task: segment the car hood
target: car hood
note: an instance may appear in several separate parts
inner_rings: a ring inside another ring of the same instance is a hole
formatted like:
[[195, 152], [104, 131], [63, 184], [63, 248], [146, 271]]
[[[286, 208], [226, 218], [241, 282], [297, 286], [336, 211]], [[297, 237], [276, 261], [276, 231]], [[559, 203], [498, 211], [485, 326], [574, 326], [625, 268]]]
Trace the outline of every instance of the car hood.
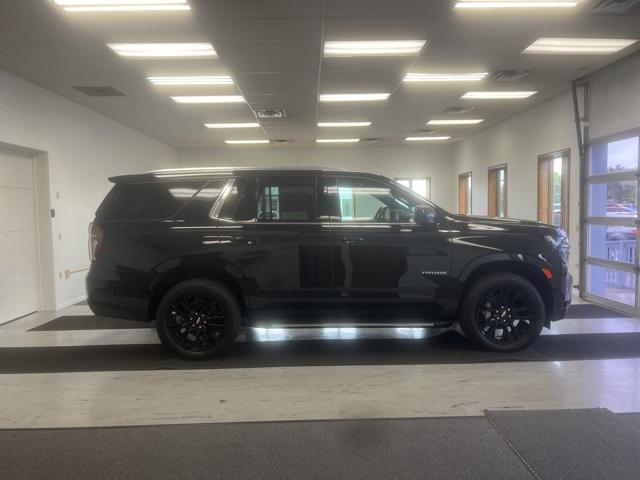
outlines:
[[460, 224], [464, 224], [469, 230], [498, 230], [514, 232], [531, 233], [537, 233], [543, 236], [549, 234], [555, 234], [557, 227], [540, 222], [528, 220], [467, 215], [452, 215], [452, 220]]

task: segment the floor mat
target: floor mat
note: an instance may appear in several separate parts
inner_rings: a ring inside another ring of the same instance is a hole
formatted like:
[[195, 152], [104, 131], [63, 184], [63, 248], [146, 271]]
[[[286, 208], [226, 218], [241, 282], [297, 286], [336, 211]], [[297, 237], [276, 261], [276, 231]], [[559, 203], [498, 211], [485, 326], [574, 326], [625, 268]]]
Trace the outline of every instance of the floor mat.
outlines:
[[53, 372], [187, 369], [250, 368], [290, 366], [396, 365], [413, 364], [439, 364], [540, 361], [586, 360], [640, 357], [640, 333], [582, 334], [540, 336], [528, 349], [511, 354], [506, 354], [476, 349], [463, 337], [453, 332], [447, 332], [438, 336], [416, 340], [322, 340], [271, 342], [238, 342], [226, 353], [218, 358], [202, 361], [189, 361], [178, 358], [161, 345], [112, 345], [65, 347], [0, 348], [0, 373], [46, 373]]
[[487, 417], [498, 431], [502, 434], [512, 447], [541, 479], [577, 479], [586, 480], [595, 479], [637, 480], [640, 476], [638, 461], [640, 457], [640, 431], [627, 423], [624, 418], [604, 409], [586, 409], [580, 410], [534, 411], [487, 411]]
[[59, 317], [29, 330], [30, 331], [54, 331], [77, 330], [114, 329], [127, 329], [154, 328], [154, 323], [136, 321], [117, 318], [88, 315], [69, 315]]
[[[77, 330], [112, 329], [125, 329], [154, 328], [153, 322], [149, 323], [108, 317], [88, 315], [82, 315], [74, 316], [68, 315], [59, 317], [32, 329], [29, 331], [54, 331]], [[577, 304], [569, 307], [567, 318], [628, 318], [629, 316], [600, 306], [589, 304]]]
[[626, 314], [615, 311], [598, 305], [590, 304], [574, 304], [569, 307], [566, 318], [582, 319], [585, 318], [631, 318], [631, 316]]
[[32, 430], [0, 430], [0, 461], [5, 477], [15, 480], [39, 478], [134, 479], [146, 478], [163, 479], [322, 479], [362, 478], [370, 480], [395, 478], [410, 479], [488, 479], [531, 480], [532, 475], [484, 417], [386, 420], [361, 420], [179, 425], [141, 427]]

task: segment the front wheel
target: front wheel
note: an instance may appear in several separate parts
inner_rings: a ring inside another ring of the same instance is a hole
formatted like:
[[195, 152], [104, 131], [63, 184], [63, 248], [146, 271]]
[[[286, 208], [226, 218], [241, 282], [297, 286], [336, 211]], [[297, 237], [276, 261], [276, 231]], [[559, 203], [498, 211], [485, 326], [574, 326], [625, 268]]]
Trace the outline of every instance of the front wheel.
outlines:
[[544, 303], [537, 289], [525, 278], [509, 273], [497, 273], [482, 279], [473, 285], [464, 299], [458, 318], [461, 329], [467, 338], [480, 347], [491, 350], [505, 352], [513, 352], [525, 348], [539, 336], [545, 321], [546, 313]]
[[189, 359], [206, 359], [214, 356], [233, 343], [238, 333], [241, 322], [241, 312], [236, 299], [232, 293], [220, 283], [204, 279], [196, 279], [182, 282], [171, 288], [161, 300], [156, 315], [156, 330], [163, 344], [182, 357]]

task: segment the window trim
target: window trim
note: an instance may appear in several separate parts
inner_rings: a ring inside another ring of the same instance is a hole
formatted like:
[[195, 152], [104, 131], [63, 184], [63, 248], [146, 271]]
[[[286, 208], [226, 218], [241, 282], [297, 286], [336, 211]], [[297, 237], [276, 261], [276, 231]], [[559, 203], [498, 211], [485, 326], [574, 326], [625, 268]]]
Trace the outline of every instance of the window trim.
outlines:
[[213, 220], [228, 220], [219, 218], [218, 216], [229, 194], [232, 190], [238, 178], [230, 178], [226, 183], [217, 199], [212, 208], [208, 217]]
[[[498, 218], [508, 218], [508, 162], [488, 167], [487, 188], [487, 212], [488, 216], [492, 216]], [[499, 217], [497, 214], [498, 207], [497, 184], [497, 172], [500, 170], [504, 170], [504, 217]], [[496, 175], [495, 192], [494, 190], [495, 198], [495, 205], [493, 205], [496, 215], [491, 215], [492, 206], [490, 201], [492, 193], [490, 188], [491, 179], [491, 175]]]

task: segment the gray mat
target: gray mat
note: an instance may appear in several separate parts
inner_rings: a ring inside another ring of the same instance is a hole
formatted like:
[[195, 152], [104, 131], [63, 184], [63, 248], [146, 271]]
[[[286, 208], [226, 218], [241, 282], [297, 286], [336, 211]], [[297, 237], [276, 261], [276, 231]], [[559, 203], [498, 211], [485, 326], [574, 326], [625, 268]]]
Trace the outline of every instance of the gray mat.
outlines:
[[570, 305], [565, 318], [581, 319], [590, 318], [630, 318], [630, 315], [615, 311], [607, 308], [592, 304], [573, 304], [575, 305]]
[[[127, 329], [154, 328], [154, 322], [143, 322], [99, 316], [89, 315], [61, 316], [30, 330], [31, 331], [53, 331], [76, 330], [111, 329]], [[579, 319], [588, 318], [615, 318], [628, 317], [627, 315], [595, 305], [589, 304], [577, 304], [570, 306], [566, 317]]]
[[68, 315], [58, 317], [50, 321], [31, 329], [30, 331], [54, 331], [77, 330], [112, 329], [142, 329], [155, 328], [155, 322], [144, 322], [117, 318], [89, 315]]
[[640, 476], [640, 431], [637, 427], [639, 423], [630, 421], [605, 409], [585, 409], [579, 410], [536, 411], [495, 411], [487, 412], [488, 419], [541, 479], [568, 480], [600, 480], [604, 479], [627, 480], [638, 480]]
[[392, 420], [363, 420], [190, 425], [139, 427], [0, 431], [0, 462], [4, 478], [15, 480], [28, 479], [180, 479], [261, 479], [420, 479], [529, 480], [533, 477], [504, 441], [483, 417]]

